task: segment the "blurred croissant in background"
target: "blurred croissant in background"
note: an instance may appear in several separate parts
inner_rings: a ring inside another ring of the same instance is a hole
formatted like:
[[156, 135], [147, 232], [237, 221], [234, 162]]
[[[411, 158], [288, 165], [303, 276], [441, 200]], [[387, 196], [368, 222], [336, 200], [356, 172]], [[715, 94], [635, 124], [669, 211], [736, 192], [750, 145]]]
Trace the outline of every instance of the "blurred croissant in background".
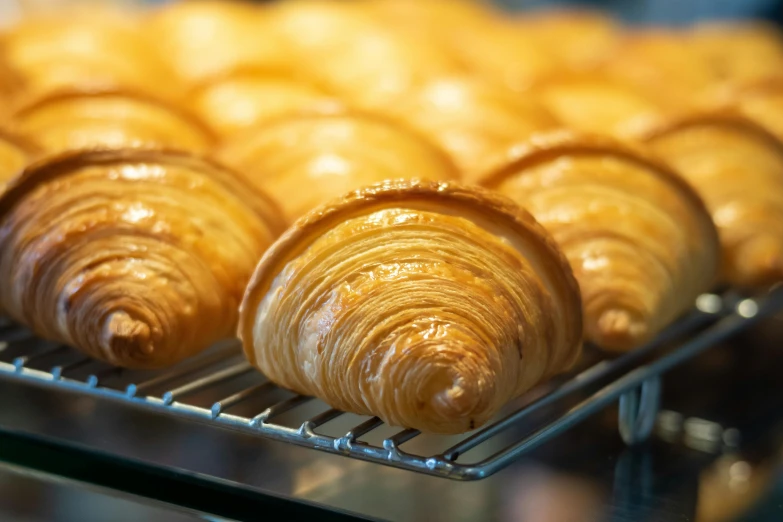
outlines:
[[20, 134], [35, 140], [44, 150], [50, 153], [76, 149], [102, 147], [162, 147], [204, 152], [210, 150], [215, 140], [211, 130], [186, 110], [152, 96], [125, 90], [106, 90], [100, 91], [78, 90], [59, 90], [42, 97], [34, 98], [23, 103], [11, 114], [9, 125]]
[[722, 245], [722, 275], [724, 282], [741, 287], [755, 287], [767, 285], [783, 279], [783, 143], [763, 128], [738, 116], [715, 113], [708, 113], [671, 122], [648, 133], [645, 137], [650, 148], [675, 167], [696, 188], [707, 204], [720, 233]]
[[344, 193], [381, 181], [416, 178], [436, 181], [453, 179], [458, 176], [458, 172], [446, 154], [424, 137], [409, 129], [379, 115], [339, 110], [335, 112], [287, 115], [267, 122], [233, 138], [219, 152], [218, 157], [227, 164], [234, 166], [256, 185], [275, 198], [289, 219], [293, 220], [317, 206]]
[[587, 338], [603, 348], [628, 351], [651, 338], [692, 305], [699, 294], [710, 289], [716, 278], [719, 258], [717, 234], [706, 208], [694, 191], [673, 172], [640, 152], [612, 140], [561, 133], [537, 137], [518, 149], [515, 157], [506, 165], [487, 174], [482, 183], [510, 197], [529, 211], [551, 233], [569, 261], [581, 288]]

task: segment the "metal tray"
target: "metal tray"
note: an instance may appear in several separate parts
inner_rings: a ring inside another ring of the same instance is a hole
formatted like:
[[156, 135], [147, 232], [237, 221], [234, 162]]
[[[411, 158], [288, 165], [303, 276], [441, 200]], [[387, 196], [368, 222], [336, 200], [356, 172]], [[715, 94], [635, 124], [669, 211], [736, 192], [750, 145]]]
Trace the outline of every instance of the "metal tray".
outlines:
[[783, 286], [750, 298], [731, 293], [701, 295], [692, 311], [650, 343], [634, 351], [612, 359], [588, 348], [583, 365], [572, 373], [548, 382], [510, 404], [505, 413], [479, 430], [457, 437], [425, 435], [411, 429], [394, 429], [377, 418], [362, 417], [332, 409], [320, 401], [280, 389], [252, 369], [244, 359], [235, 340], [223, 343], [170, 369], [158, 372], [127, 371], [86, 357], [68, 347], [37, 339], [28, 331], [7, 321], [0, 329], [0, 378], [122, 402], [164, 414], [187, 418], [212, 425], [376, 463], [456, 480], [472, 480], [489, 476], [541, 444], [618, 402], [619, 433], [627, 444], [634, 445], [646, 440], [653, 430], [658, 412], [662, 374], [712, 347], [760, 319], [783, 310]]

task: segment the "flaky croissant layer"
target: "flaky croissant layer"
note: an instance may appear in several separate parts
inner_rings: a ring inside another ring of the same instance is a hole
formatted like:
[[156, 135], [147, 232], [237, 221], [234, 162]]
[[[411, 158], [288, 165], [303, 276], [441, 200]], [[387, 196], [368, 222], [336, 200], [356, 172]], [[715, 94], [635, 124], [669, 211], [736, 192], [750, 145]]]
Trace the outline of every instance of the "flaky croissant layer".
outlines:
[[72, 153], [34, 165], [17, 180], [0, 200], [0, 303], [4, 311], [42, 336], [78, 347], [89, 355], [120, 366], [145, 368], [166, 366], [194, 353], [231, 334], [236, 321], [238, 302], [254, 264], [281, 228], [271, 217], [271, 206], [219, 167], [184, 154], [136, 150]]
[[628, 350], [648, 340], [691, 306], [700, 293], [709, 290], [715, 278], [719, 259], [717, 234], [705, 206], [692, 189], [673, 172], [640, 152], [613, 140], [561, 132], [541, 135], [517, 150], [517, 157], [502, 168], [488, 175], [485, 184], [507, 195], [530, 211], [552, 235], [570, 262], [581, 288], [587, 338], [605, 349]]
[[547, 377], [568, 368], [578, 354], [580, 327], [578, 292], [564, 261], [527, 215], [527, 228], [492, 207], [498, 200], [521, 215], [525, 214], [502, 199], [443, 184], [397, 182], [352, 194], [332, 208], [324, 207], [297, 223], [260, 264], [243, 302], [242, 335], [249, 358], [272, 380], [299, 393], [318, 396], [337, 409], [378, 416], [391, 424], [444, 433], [463, 432], [483, 424], [506, 402]]

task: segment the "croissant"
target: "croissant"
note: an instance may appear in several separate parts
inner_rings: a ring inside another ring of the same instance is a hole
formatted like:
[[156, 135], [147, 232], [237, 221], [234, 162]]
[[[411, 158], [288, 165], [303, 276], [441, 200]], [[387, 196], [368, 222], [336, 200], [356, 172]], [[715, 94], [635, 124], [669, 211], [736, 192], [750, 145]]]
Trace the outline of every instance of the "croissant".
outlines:
[[283, 52], [283, 48], [266, 16], [265, 10], [246, 1], [206, 0], [193, 0], [169, 3], [155, 10], [144, 22], [148, 34], [160, 54], [183, 81], [190, 84], [197, 83], [243, 66], [284, 66], [290, 58]]
[[234, 332], [240, 297], [258, 259], [283, 228], [274, 205], [225, 168], [183, 153], [131, 149], [69, 152], [32, 165], [9, 185], [0, 202], [0, 305], [5, 313], [43, 337], [77, 347], [91, 356], [125, 368], [155, 368], [167, 366], [194, 354]]
[[556, 127], [556, 121], [538, 102], [528, 97], [524, 97], [476, 78], [453, 77], [432, 82], [403, 96], [388, 109], [389, 115], [405, 122], [418, 129], [448, 152], [459, 168], [465, 181], [472, 182], [492, 166], [504, 162], [509, 148], [537, 131]]
[[258, 124], [289, 112], [307, 112], [338, 105], [337, 101], [332, 98], [320, 87], [299, 78], [295, 74], [248, 68], [238, 70], [206, 82], [196, 88], [190, 95], [190, 106], [210, 127], [223, 137], [228, 137]]
[[597, 72], [585, 73], [568, 73], [564, 72], [547, 78], [535, 83], [530, 91], [554, 117], [567, 127], [582, 132], [624, 136], [656, 125], [670, 110], [627, 83]]
[[316, 206], [349, 191], [384, 180], [416, 177], [431, 180], [447, 180], [457, 177], [456, 169], [445, 153], [415, 132], [377, 115], [367, 113], [338, 111], [334, 112], [288, 115], [258, 126], [228, 142], [217, 154], [225, 163], [232, 165], [250, 178], [252, 182], [276, 199], [289, 219], [295, 219]]
[[63, 88], [97, 89], [110, 88], [127, 88], [172, 99], [181, 95], [182, 87], [165, 63], [158, 59], [132, 13], [118, 13], [105, 9], [95, 9], [94, 4], [89, 11], [79, 10], [58, 16], [34, 16], [14, 25], [2, 35], [1, 58], [20, 79], [27, 94], [41, 95]]
[[2, 186], [22, 171], [32, 159], [38, 156], [40, 152], [37, 146], [31, 142], [4, 130], [0, 132], [0, 188]]
[[453, 74], [461, 70], [457, 60], [439, 46], [431, 45], [428, 39], [414, 32], [391, 26], [385, 20], [371, 15], [369, 11], [349, 2], [334, 2], [330, 0], [291, 0], [273, 5], [269, 11], [270, 23], [283, 42], [287, 53], [313, 81], [325, 87], [352, 105], [364, 108], [383, 107], [404, 92], [433, 78]]
[[502, 405], [553, 374], [566, 370], [580, 354], [581, 316], [578, 288], [564, 258], [531, 216], [507, 200], [489, 192], [448, 183], [395, 181], [353, 192], [306, 215], [275, 243], [258, 265], [241, 304], [239, 333], [248, 359], [273, 381], [299, 393], [318, 396], [334, 407], [359, 414], [376, 415], [388, 423], [436, 433], [460, 433], [480, 426], [496, 413]]
[[783, 140], [783, 78], [777, 77], [771, 77], [761, 80], [736, 84], [730, 86], [716, 93], [708, 107], [719, 112], [736, 112], [761, 125], [774, 134], [779, 140]]
[[583, 70], [592, 68], [612, 52], [620, 39], [621, 31], [616, 22], [610, 17], [599, 11], [572, 8], [565, 10], [549, 10], [528, 15], [520, 20], [525, 30], [532, 35], [539, 46], [548, 50], [563, 68], [570, 70]]
[[616, 46], [613, 52], [609, 53], [600, 67], [603, 72], [630, 83], [653, 99], [672, 107], [680, 107], [684, 109], [699, 105], [705, 93], [710, 93], [715, 85], [715, 73], [701, 55], [690, 45], [685, 34], [672, 30], [657, 29], [637, 32], [623, 38]]
[[34, 97], [21, 105], [11, 116], [12, 126], [19, 134], [32, 138], [48, 152], [56, 152], [79, 148], [104, 147], [158, 146], [197, 151], [205, 151], [212, 146], [215, 139], [210, 130], [194, 116], [177, 106], [137, 92], [112, 90], [91, 91], [75, 90], [60, 90], [41, 97]]
[[676, 168], [695, 187], [706, 203], [719, 230], [722, 247], [722, 278], [729, 284], [745, 287], [762, 286], [783, 280], [783, 144], [763, 128], [739, 116], [729, 114], [713, 113], [692, 116], [672, 121], [648, 133], [644, 138], [653, 151]]
[[557, 71], [557, 60], [550, 49], [540, 44], [527, 29], [522, 21], [501, 18], [472, 32], [463, 35], [454, 51], [469, 72], [506, 89], [517, 92], [525, 91], [533, 81]]
[[719, 256], [717, 234], [708, 212], [695, 192], [671, 170], [636, 150], [607, 138], [578, 136], [567, 131], [538, 136], [517, 150], [515, 158], [506, 165], [487, 174], [482, 184], [509, 196], [527, 209], [551, 233], [569, 261], [582, 291], [586, 338], [605, 349], [621, 351], [631, 349], [653, 336], [692, 305], [697, 296], [710, 288], [716, 274]]
[[688, 34], [688, 43], [705, 62], [712, 71], [717, 81], [745, 82], [759, 80], [773, 76], [779, 76], [783, 63], [783, 37], [776, 27], [761, 22], [719, 23], [698, 24]]

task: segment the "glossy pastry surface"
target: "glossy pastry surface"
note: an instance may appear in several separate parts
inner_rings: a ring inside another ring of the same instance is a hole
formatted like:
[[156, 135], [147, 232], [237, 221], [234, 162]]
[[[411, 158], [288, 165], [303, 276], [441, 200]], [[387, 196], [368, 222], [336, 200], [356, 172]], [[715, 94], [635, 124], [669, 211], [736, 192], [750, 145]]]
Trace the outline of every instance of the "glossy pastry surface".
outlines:
[[192, 108], [212, 128], [224, 138], [286, 113], [319, 110], [323, 107], [337, 106], [341, 103], [327, 94], [324, 89], [309, 82], [296, 77], [297, 74], [259, 69], [241, 69], [202, 84], [194, 90], [189, 99]]
[[428, 136], [450, 154], [461, 171], [464, 181], [472, 182], [491, 167], [501, 163], [505, 160], [511, 146], [525, 139], [535, 132], [557, 126], [556, 120], [536, 101], [529, 96], [518, 95], [476, 78], [457, 77], [436, 81], [408, 93], [390, 108], [390, 114], [407, 122]]
[[39, 336], [74, 346], [91, 356], [119, 366], [134, 368], [162, 368], [196, 353], [223, 338], [231, 336], [236, 325], [238, 303], [255, 263], [283, 228], [273, 204], [244, 184], [241, 178], [224, 168], [186, 153], [132, 150], [71, 152], [36, 163], [11, 183], [0, 201], [0, 303], [4, 313], [32, 329]]
[[170, 99], [181, 95], [182, 87], [164, 62], [158, 58], [135, 14], [101, 9], [94, 7], [90, 11], [78, 10], [67, 14], [31, 17], [13, 26], [0, 37], [0, 56], [20, 78], [27, 95], [41, 95], [57, 89], [84, 89], [127, 88]]
[[317, 209], [299, 221], [263, 256], [243, 299], [239, 332], [249, 360], [275, 382], [296, 392], [318, 396], [334, 407], [355, 413], [377, 415], [388, 423], [438, 433], [460, 433], [482, 425], [505, 403], [547, 377], [567, 369], [578, 356], [581, 336], [581, 314], [578, 289], [566, 262], [547, 235], [528, 214], [509, 201], [486, 191], [451, 184], [400, 180], [356, 191]]
[[294, 60], [300, 70], [314, 81], [324, 86], [350, 104], [364, 109], [385, 107], [401, 94], [434, 78], [457, 73], [460, 69], [458, 61], [448, 52], [436, 45], [431, 45], [429, 38], [396, 26], [362, 8], [361, 3], [345, 2], [333, 2], [329, 0], [293, 0], [274, 4], [269, 11], [270, 23], [283, 42], [288, 60]]
[[723, 280], [729, 284], [748, 287], [762, 286], [783, 280], [783, 144], [771, 134], [751, 121], [729, 114], [715, 113], [695, 116], [672, 122], [657, 129], [647, 136], [647, 142], [654, 152], [679, 170], [698, 191], [708, 206], [720, 233], [722, 246]]
[[79, 148], [156, 146], [196, 151], [205, 151], [210, 148], [214, 141], [211, 131], [198, 119], [186, 111], [169, 103], [139, 93], [112, 90], [92, 91], [64, 90], [55, 92], [40, 98], [34, 98], [14, 112], [11, 119], [14, 130], [20, 134], [35, 139], [47, 152], [57, 152]]
[[582, 292], [586, 337], [605, 349], [628, 350], [651, 338], [692, 305], [699, 294], [710, 289], [716, 275], [719, 257], [717, 235], [706, 208], [692, 189], [672, 171], [641, 152], [607, 138], [587, 137], [562, 132], [539, 136], [517, 151], [518, 156], [507, 165], [487, 176], [483, 183], [510, 197], [529, 211], [552, 235], [570, 262]]
[[443, 151], [415, 132], [381, 116], [368, 113], [338, 111], [336, 112], [286, 115], [238, 135], [220, 150], [219, 157], [226, 163], [234, 166], [254, 183], [276, 199], [290, 219], [295, 219], [323, 202], [360, 187], [385, 180], [414, 178], [434, 180], [454, 179], [457, 175], [456, 168]]
[[630, 84], [600, 73], [570, 73], [566, 72], [549, 77], [535, 83], [530, 90], [531, 95], [535, 96], [550, 113], [566, 127], [577, 131], [622, 136], [648, 128], [658, 123], [667, 110]]
[[193, 84], [243, 66], [271, 66], [284, 65], [291, 59], [285, 53], [266, 19], [264, 10], [252, 2], [233, 0], [190, 0], [192, 1], [167, 3], [156, 10], [144, 22], [150, 40], [161, 56], [184, 82]]

